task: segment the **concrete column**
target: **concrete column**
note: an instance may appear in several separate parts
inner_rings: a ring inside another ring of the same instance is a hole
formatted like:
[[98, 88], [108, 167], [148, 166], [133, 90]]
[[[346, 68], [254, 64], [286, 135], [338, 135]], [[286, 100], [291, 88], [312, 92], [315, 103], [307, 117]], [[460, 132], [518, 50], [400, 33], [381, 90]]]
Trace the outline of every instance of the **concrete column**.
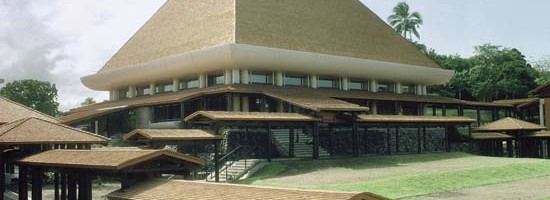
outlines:
[[233, 94], [232, 98], [233, 100], [232, 99], [233, 107], [232, 105], [233, 111], [239, 112], [240, 110], [241, 112], [241, 98], [239, 94]]
[[346, 91], [350, 89], [349, 86], [349, 78], [347, 77], [343, 77], [341, 80], [341, 86], [342, 90], [346, 90]]
[[129, 98], [133, 98], [136, 97], [136, 87], [134, 86], [129, 86], [128, 96]]
[[173, 92], [178, 92], [179, 90], [179, 79], [174, 78], [173, 81]]
[[281, 112], [280, 113], [284, 112], [284, 106], [283, 101], [279, 101], [281, 100], [277, 101], [277, 112]]
[[137, 127], [140, 129], [146, 129], [150, 128], [150, 125], [153, 119], [152, 107], [141, 107], [134, 110], [137, 118]]
[[310, 87], [313, 88], [318, 88], [318, 77], [315, 75], [311, 75], [310, 78]]
[[232, 70], [230, 69], [226, 70], [224, 72], [224, 84], [229, 85], [230, 83], [231, 85], [233, 81], [232, 80]]
[[416, 84], [415, 87], [415, 94], [418, 95], [422, 95], [422, 85], [420, 84]]
[[207, 86], [207, 77], [206, 73], [202, 73], [201, 74], [200, 73], [198, 78], [199, 84], [199, 88], [206, 88]]
[[115, 89], [116, 90], [112, 90], [110, 91], [111, 99], [109, 100], [114, 101], [118, 100], [120, 99], [119, 94], [119, 90]]
[[244, 112], [249, 112], [249, 100], [248, 96], [244, 95], [241, 98], [241, 110]]
[[156, 94], [156, 83], [152, 82], [151, 82], [149, 87], [150, 93], [149, 95], [153, 95]]
[[371, 109], [370, 107], [372, 114], [376, 115], [377, 113], [378, 115], [377, 110], [377, 103], [375, 100], [373, 103], [372, 101]]
[[369, 83], [370, 88], [369, 89], [370, 92], [378, 92], [377, 89], [377, 81], [375, 80], [371, 80]]
[[401, 82], [397, 82], [393, 85], [395, 85], [395, 93], [400, 94], [402, 93], [402, 84]]
[[241, 82], [240, 74], [240, 70], [238, 69], [233, 69], [232, 72], [232, 83], [235, 84], [240, 84]]
[[275, 72], [275, 79], [274, 81], [276, 86], [284, 86], [284, 82], [283, 73], [281, 72]]
[[241, 83], [244, 84], [249, 84], [249, 70], [241, 70], [240, 79], [241, 77]]
[[541, 126], [545, 126], [545, 116], [544, 109], [545, 111], [544, 99], [540, 98], [542, 99], [539, 99], [539, 122]]

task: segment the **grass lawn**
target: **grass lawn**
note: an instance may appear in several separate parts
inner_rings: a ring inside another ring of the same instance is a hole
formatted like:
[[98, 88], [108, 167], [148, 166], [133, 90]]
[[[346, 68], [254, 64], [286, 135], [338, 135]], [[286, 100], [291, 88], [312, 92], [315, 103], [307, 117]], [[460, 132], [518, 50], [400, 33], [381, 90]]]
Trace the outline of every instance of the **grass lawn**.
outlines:
[[550, 175], [550, 161], [538, 159], [520, 159], [485, 157], [472, 155], [464, 153], [436, 153], [432, 154], [387, 156], [376, 156], [357, 158], [347, 158], [312, 161], [290, 161], [274, 162], [269, 164], [253, 176], [237, 183], [281, 187], [340, 191], [371, 192], [391, 198], [399, 198], [430, 194], [484, 185], [501, 183]]

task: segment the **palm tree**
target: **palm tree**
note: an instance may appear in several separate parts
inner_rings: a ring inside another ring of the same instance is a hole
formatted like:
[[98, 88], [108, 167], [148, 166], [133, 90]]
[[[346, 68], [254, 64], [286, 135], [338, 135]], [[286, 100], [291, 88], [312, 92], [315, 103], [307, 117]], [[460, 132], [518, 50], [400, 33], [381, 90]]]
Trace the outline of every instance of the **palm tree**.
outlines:
[[393, 9], [393, 14], [388, 17], [389, 24], [399, 33], [404, 37], [412, 41], [412, 35], [416, 36], [416, 38], [421, 39], [417, 29], [423, 24], [422, 16], [418, 12], [414, 12], [410, 13], [409, 6], [406, 2], [399, 2]]

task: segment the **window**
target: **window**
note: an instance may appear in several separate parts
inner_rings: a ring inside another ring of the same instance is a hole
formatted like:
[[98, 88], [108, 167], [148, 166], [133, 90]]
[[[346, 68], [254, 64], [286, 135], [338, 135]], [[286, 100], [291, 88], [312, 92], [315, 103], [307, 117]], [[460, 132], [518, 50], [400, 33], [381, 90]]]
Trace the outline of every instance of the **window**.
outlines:
[[199, 86], [199, 81], [196, 79], [192, 80], [190, 80], [182, 81], [180, 82], [180, 86], [179, 86], [181, 90], [196, 88], [200, 87]]
[[395, 91], [394, 84], [390, 82], [379, 82], [377, 85], [377, 91], [380, 92], [388, 92], [390, 93]]
[[353, 80], [353, 79], [349, 81], [349, 89], [352, 90], [361, 90], [368, 91], [369, 89], [369, 81], [365, 80]]
[[125, 89], [120, 90], [118, 91], [119, 95], [119, 99], [124, 99], [129, 98], [129, 90]]
[[404, 94], [416, 94], [415, 88], [416, 88], [414, 84], [403, 84], [402, 87], [401, 92]]
[[219, 75], [218, 73], [218, 75], [214, 75], [208, 76], [208, 86], [221, 85], [225, 84], [225, 78], [223, 74]]
[[150, 92], [150, 87], [138, 87], [137, 90], [137, 96], [143, 96], [152, 94]]
[[273, 84], [273, 73], [265, 72], [257, 72], [251, 71], [249, 75], [249, 82], [252, 84]]
[[155, 91], [156, 89], [155, 93], [162, 93], [169, 92], [173, 91], [173, 84], [167, 83], [165, 84], [160, 84], [156, 86]]
[[318, 87], [321, 88], [328, 88], [339, 89], [340, 87], [340, 82], [338, 78], [332, 78], [320, 77], [318, 80]]
[[181, 105], [179, 104], [172, 104], [170, 105], [165, 105], [157, 106], [153, 107], [154, 122], [178, 121], [181, 120]]
[[299, 76], [289, 75], [285, 75], [284, 80], [284, 85], [287, 86], [296, 86], [307, 87], [308, 85], [308, 76]]

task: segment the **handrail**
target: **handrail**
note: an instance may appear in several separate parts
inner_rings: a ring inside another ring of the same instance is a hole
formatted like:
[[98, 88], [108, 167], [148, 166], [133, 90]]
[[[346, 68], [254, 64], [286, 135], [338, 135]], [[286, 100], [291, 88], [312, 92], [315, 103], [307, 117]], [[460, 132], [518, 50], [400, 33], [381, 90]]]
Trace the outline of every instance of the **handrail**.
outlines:
[[[229, 178], [228, 169], [236, 162], [240, 160], [244, 157], [245, 166], [245, 170], [244, 173], [248, 173], [248, 162], [246, 157], [250, 155], [250, 153], [254, 152], [258, 147], [252, 148], [245, 148], [250, 146], [245, 145], [239, 145], [217, 161], [223, 163], [223, 165], [218, 167], [220, 168], [218, 169], [211, 169], [208, 177], [212, 178], [212, 176], [217, 170], [220, 171], [225, 170], [225, 176], [226, 181], [230, 179]], [[229, 160], [230, 156], [234, 156], [232, 155], [236, 155], [236, 157], [229, 161], [225, 160]], [[243, 149], [247, 150], [243, 152], [239, 152]]]

